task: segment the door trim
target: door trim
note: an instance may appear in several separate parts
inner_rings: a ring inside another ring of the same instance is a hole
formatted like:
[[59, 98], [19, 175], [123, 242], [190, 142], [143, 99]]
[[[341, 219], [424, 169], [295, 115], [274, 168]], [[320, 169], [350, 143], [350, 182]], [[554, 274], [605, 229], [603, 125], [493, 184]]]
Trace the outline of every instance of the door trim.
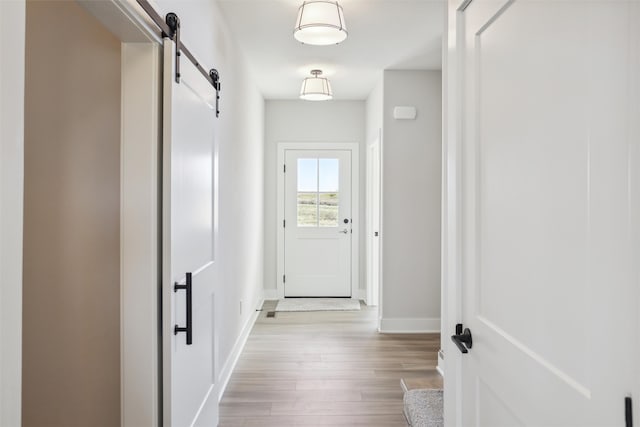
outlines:
[[[380, 128], [376, 137], [367, 147], [366, 203], [366, 238], [365, 236], [367, 257], [366, 262], [367, 267], [366, 284], [366, 304], [372, 306], [379, 306], [381, 303], [380, 298], [382, 286], [381, 262], [382, 244], [382, 160], [381, 151], [382, 153], [382, 137]], [[375, 211], [374, 198], [374, 184], [376, 180], [378, 181], [377, 202], [378, 226], [376, 230], [373, 220], [373, 216]], [[373, 248], [376, 237], [378, 240], [378, 245], [377, 262]], [[373, 277], [373, 272], [377, 270], [378, 276], [378, 280], [374, 282]], [[375, 162], [373, 155], [374, 149], [377, 150], [377, 162]], [[378, 236], [373, 235], [377, 232]]]
[[290, 142], [280, 142], [277, 146], [277, 218], [275, 226], [277, 231], [277, 266], [276, 273], [277, 295], [278, 299], [284, 299], [284, 285], [283, 281], [285, 256], [284, 251], [284, 240], [285, 236], [283, 224], [284, 218], [284, 174], [285, 150], [347, 150], [351, 152], [352, 196], [352, 220], [356, 227], [352, 227], [351, 299], [359, 299], [360, 295], [359, 288], [360, 217], [360, 206], [359, 202], [360, 192], [360, 180], [359, 155], [360, 145], [356, 143]]
[[[158, 46], [152, 43], [122, 43], [122, 88], [121, 197], [121, 406], [123, 425], [129, 425], [143, 419], [155, 424], [159, 424], [160, 410], [160, 388], [159, 383], [160, 361], [158, 355], [159, 341], [157, 319], [159, 315], [160, 251], [160, 196], [158, 192], [160, 185], [160, 136], [158, 131], [160, 122], [160, 66], [161, 53]], [[140, 396], [141, 387], [146, 392], [144, 397]]]
[[463, 22], [462, 5], [466, 9], [471, 2], [455, 0], [448, 0], [446, 22], [447, 28], [443, 36], [443, 98], [442, 203], [442, 258], [441, 262], [442, 270], [441, 305], [442, 314], [441, 333], [442, 368], [444, 372], [444, 415], [451, 426], [460, 426], [462, 421], [462, 380], [461, 376], [462, 362], [461, 354], [449, 337], [455, 334], [455, 325], [462, 322], [461, 255], [460, 239], [461, 227], [461, 185], [462, 171], [460, 153], [460, 139], [462, 124], [462, 106], [461, 99], [462, 80], [459, 70], [461, 60], [458, 45], [459, 31]]
[[25, 63], [25, 1], [21, 0], [14, 2], [0, 2], [0, 54], [5, 58], [0, 65], [0, 83], [2, 87], [2, 95], [0, 99], [0, 108], [2, 115], [0, 130], [0, 210], [0, 233], [2, 237], [0, 244], [0, 342], [2, 342], [2, 355], [0, 359], [0, 425], [21, 425], [22, 377], [22, 270], [24, 155], [24, 99]]

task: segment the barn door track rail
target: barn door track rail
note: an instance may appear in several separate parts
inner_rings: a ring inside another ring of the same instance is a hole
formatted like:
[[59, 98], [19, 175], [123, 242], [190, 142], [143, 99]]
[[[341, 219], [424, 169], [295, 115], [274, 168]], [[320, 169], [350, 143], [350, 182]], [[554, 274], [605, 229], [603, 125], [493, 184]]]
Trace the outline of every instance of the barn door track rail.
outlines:
[[180, 83], [180, 59], [183, 53], [188, 58], [203, 76], [214, 88], [216, 92], [216, 117], [219, 117], [219, 103], [221, 87], [220, 77], [218, 72], [214, 67], [207, 72], [205, 69], [188, 49], [180, 39], [180, 21], [178, 16], [174, 13], [168, 13], [164, 20], [156, 11], [147, 0], [136, 0], [150, 18], [162, 32], [162, 36], [172, 39], [176, 45], [176, 50], [175, 65], [176, 73], [175, 77], [176, 83]]

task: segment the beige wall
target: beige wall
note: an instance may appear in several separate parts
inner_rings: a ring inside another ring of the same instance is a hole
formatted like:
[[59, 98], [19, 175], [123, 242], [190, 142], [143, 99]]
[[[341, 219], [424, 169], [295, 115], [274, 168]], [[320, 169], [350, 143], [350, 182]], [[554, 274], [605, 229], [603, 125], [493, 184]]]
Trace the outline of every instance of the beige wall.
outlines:
[[24, 276], [23, 349], [23, 426], [115, 426], [120, 424], [120, 292], [119, 288], [120, 126], [120, 42], [73, 1], [28, 1], [26, 41]]

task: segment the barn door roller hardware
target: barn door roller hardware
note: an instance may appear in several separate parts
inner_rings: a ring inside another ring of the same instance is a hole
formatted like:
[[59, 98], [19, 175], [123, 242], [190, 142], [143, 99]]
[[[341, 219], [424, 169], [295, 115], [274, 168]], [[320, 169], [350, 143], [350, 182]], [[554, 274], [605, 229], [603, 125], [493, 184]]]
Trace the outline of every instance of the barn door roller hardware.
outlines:
[[180, 21], [178, 16], [174, 13], [167, 13], [165, 20], [160, 16], [147, 0], [136, 0], [137, 2], [161, 31], [163, 37], [171, 38], [176, 43], [176, 52], [175, 63], [176, 75], [175, 77], [176, 83], [180, 83], [180, 59], [183, 53], [193, 64], [203, 76], [214, 88], [216, 92], [216, 117], [219, 117], [219, 93], [221, 90], [221, 84], [218, 71], [214, 68], [208, 71], [201, 65], [180, 39]]

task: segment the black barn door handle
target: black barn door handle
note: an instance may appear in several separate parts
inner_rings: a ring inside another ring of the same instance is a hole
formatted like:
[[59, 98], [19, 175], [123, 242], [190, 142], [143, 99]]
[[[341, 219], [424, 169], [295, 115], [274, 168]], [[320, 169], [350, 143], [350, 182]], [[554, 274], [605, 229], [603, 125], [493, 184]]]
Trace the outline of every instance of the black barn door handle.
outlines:
[[179, 290], [186, 290], [186, 327], [181, 327], [176, 324], [174, 327], [174, 335], [176, 335], [180, 332], [186, 332], [186, 344], [191, 346], [192, 342], [192, 273], [188, 272], [186, 275], [186, 284], [182, 285], [177, 282], [174, 285], [174, 292], [177, 292]]
[[456, 334], [451, 337], [452, 340], [463, 354], [468, 353], [468, 349], [472, 349], [472, 337], [470, 329], [466, 328], [462, 332], [462, 324], [458, 324], [456, 327]]

